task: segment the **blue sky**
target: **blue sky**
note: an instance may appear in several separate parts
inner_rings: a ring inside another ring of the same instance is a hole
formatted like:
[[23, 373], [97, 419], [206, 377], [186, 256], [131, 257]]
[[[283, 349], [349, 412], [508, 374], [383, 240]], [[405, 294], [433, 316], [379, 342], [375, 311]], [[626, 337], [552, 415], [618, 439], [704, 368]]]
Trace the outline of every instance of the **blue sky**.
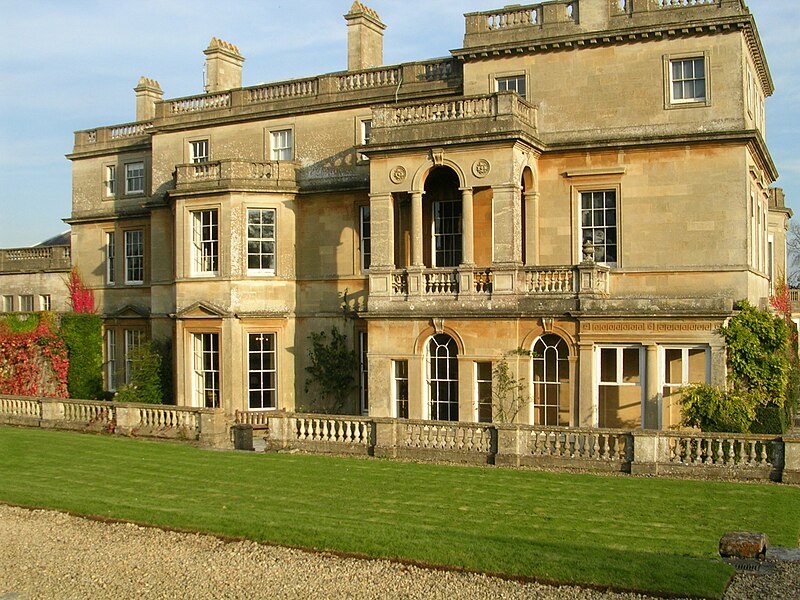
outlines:
[[[0, 37], [5, 43], [0, 59], [0, 248], [30, 246], [67, 229], [61, 219], [69, 216], [71, 200], [70, 162], [63, 157], [72, 150], [74, 130], [134, 121], [135, 96], [132, 90], [141, 75], [159, 80], [166, 99], [202, 93], [203, 50], [213, 35], [238, 45], [246, 59], [243, 77], [244, 86], [337, 71], [346, 69], [346, 28], [342, 17], [352, 1], [313, 0], [300, 2], [265, 0], [194, 0], [190, 3], [147, 0], [131, 3], [90, 0], [0, 0]], [[800, 215], [800, 45], [800, 0], [746, 0], [756, 19], [776, 87], [776, 94], [767, 101], [768, 143], [781, 176], [777, 184], [785, 189], [789, 205]], [[476, 0], [366, 0], [388, 26], [384, 40], [384, 60], [386, 64], [444, 56], [461, 45], [464, 31], [463, 13], [500, 7], [508, 1]]]

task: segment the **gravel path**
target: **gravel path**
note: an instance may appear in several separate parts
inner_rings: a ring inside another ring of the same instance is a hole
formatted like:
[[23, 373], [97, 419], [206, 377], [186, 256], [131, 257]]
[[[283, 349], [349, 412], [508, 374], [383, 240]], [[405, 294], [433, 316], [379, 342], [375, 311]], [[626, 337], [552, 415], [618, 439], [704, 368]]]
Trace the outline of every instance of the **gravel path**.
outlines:
[[[48, 511], [35, 511], [0, 505], [0, 600], [131, 599], [325, 599], [545, 599], [560, 600], [577, 599], [642, 600], [648, 597], [634, 594], [605, 593], [573, 587], [550, 587], [533, 583], [519, 583], [478, 575], [427, 570], [381, 560], [359, 560], [243, 542], [225, 542], [211, 536], [170, 532], [128, 524], [108, 524]], [[726, 600], [800, 598], [800, 562], [778, 562], [775, 575], [738, 575], [726, 594]]]

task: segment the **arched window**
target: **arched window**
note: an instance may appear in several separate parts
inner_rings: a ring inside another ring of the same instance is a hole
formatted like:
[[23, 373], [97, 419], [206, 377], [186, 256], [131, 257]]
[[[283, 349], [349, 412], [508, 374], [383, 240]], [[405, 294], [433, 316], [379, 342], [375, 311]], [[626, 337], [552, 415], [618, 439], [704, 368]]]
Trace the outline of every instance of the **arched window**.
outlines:
[[434, 420], [441, 420], [458, 421], [458, 348], [453, 338], [446, 334], [436, 334], [430, 340], [428, 346], [428, 370], [429, 412], [430, 418]]
[[546, 334], [538, 339], [533, 347], [532, 374], [533, 388], [532, 423], [536, 425], [565, 426], [570, 425], [570, 388], [568, 350], [566, 342], [556, 334]]

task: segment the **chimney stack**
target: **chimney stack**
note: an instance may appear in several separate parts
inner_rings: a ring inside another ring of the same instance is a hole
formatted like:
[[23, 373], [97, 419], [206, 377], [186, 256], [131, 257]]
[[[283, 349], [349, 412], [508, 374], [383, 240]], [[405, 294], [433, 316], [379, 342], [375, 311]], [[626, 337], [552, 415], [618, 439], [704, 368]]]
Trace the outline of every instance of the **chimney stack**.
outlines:
[[207, 56], [206, 63], [206, 79], [205, 92], [210, 93], [242, 87], [242, 66], [245, 59], [240, 53], [238, 47], [213, 36], [208, 47], [203, 53]]
[[349, 13], [343, 16], [347, 22], [348, 36], [348, 71], [354, 71], [383, 65], [383, 32], [386, 27], [381, 21], [377, 12], [362, 4], [357, 0], [353, 4]]
[[162, 100], [163, 93], [158, 81], [141, 76], [134, 90], [136, 94], [136, 122], [147, 121], [154, 119], [156, 113], [155, 106], [156, 102]]

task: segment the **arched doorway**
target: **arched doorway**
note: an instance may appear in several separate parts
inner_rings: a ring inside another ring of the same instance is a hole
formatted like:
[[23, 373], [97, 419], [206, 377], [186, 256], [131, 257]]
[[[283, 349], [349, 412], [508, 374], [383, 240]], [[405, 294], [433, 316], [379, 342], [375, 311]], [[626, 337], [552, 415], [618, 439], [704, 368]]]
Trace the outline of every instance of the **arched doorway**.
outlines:
[[531, 410], [532, 424], [551, 426], [570, 426], [570, 395], [569, 351], [566, 342], [559, 336], [555, 334], [546, 334], [538, 339], [533, 346], [532, 372], [533, 392], [533, 400]]
[[424, 186], [423, 232], [429, 232], [423, 235], [423, 249], [426, 266], [439, 268], [456, 267], [462, 262], [462, 212], [463, 206], [458, 175], [448, 167], [436, 167], [427, 176]]

